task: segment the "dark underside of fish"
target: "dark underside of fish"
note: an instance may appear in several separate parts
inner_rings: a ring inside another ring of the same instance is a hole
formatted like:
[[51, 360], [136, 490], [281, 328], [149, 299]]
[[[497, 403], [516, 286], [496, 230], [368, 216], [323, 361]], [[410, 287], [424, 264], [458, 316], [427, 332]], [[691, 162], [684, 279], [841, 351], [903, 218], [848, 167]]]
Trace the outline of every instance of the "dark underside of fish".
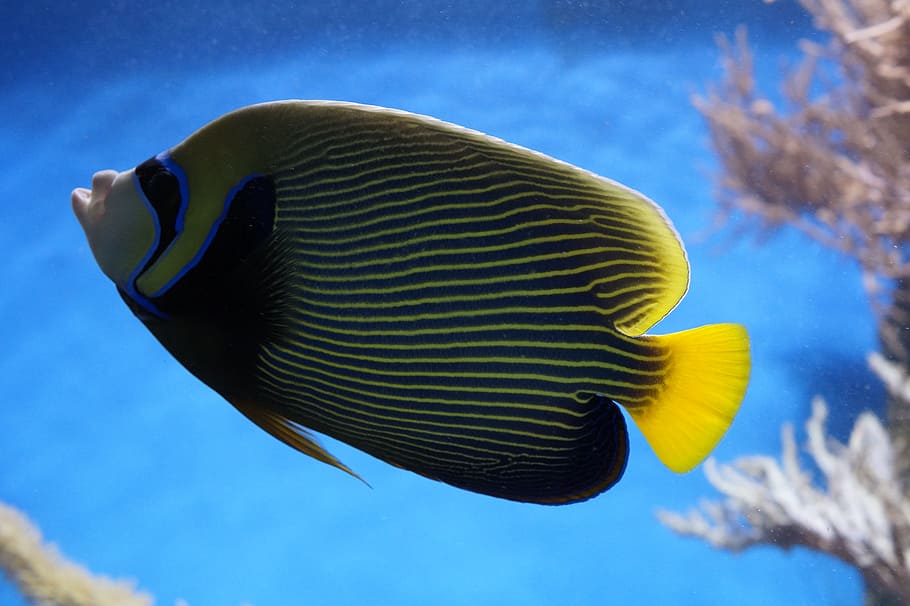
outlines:
[[588, 499], [615, 484], [623, 474], [630, 446], [621, 403], [664, 463], [674, 471], [688, 471], [708, 455], [730, 425], [745, 391], [749, 372], [748, 338], [742, 326], [721, 323], [659, 337], [642, 334], [676, 306], [688, 286], [688, 265], [682, 244], [665, 215], [652, 201], [626, 187], [542, 155], [460, 127], [395, 110], [332, 102], [280, 102], [243, 108], [208, 125], [177, 146], [120, 175], [99, 172], [91, 190], [74, 191], [74, 204], [99, 263], [137, 316], [181, 363], [264, 429], [299, 450], [350, 472], [315, 441], [309, 430], [333, 436], [394, 465], [466, 489], [512, 500], [557, 504]]

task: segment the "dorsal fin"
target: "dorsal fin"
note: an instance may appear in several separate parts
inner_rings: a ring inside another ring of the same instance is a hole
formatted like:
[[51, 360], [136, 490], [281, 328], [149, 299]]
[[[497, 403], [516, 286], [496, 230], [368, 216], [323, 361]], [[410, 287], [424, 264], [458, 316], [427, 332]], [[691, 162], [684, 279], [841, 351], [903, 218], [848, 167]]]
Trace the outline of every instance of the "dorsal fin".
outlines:
[[[536, 182], [531, 191], [554, 200], [566, 198], [566, 192], [576, 192], [577, 199], [566, 203], [566, 214], [575, 202], [587, 205], [574, 218], [591, 223], [592, 231], [598, 231], [601, 245], [612, 250], [614, 264], [595, 289], [601, 307], [608, 312], [614, 327], [631, 336], [639, 336], [668, 314], [686, 294], [689, 282], [689, 265], [681, 239], [663, 210], [645, 195], [615, 181], [540, 153], [477, 131], [429, 117], [389, 108], [330, 101], [289, 101], [239, 110], [262, 116], [260, 120], [269, 122], [292, 115], [303, 124], [320, 124], [320, 133], [331, 132], [333, 138], [357, 149], [361, 157], [370, 159], [377, 164], [414, 161], [394, 156], [411, 147], [388, 146], [381, 140], [373, 147], [363, 142], [383, 133], [397, 142], [420, 143], [424, 158], [432, 158], [437, 164], [456, 166], [470, 156], [469, 168], [482, 180], [505, 170], [512, 180], [528, 179]], [[277, 161], [284, 171], [293, 171], [308, 152], [314, 164], [323, 168], [334, 166], [328, 153], [316, 158], [299, 145], [312, 145], [309, 138], [301, 138], [302, 143], [289, 146], [286, 154]], [[293, 178], [276, 187], [278, 197], [301, 198], [303, 194]], [[446, 187], [460, 187], [455, 180], [444, 183]]]

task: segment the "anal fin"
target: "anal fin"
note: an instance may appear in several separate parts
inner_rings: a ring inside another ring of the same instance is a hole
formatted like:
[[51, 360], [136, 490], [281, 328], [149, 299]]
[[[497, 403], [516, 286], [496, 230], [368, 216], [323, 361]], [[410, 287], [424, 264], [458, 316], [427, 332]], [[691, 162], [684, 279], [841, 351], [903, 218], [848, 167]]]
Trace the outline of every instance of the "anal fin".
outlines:
[[250, 420], [266, 432], [298, 451], [341, 470], [349, 474], [369, 486], [364, 479], [323, 448], [309, 430], [292, 420], [278, 413], [256, 404], [232, 402], [235, 407]]

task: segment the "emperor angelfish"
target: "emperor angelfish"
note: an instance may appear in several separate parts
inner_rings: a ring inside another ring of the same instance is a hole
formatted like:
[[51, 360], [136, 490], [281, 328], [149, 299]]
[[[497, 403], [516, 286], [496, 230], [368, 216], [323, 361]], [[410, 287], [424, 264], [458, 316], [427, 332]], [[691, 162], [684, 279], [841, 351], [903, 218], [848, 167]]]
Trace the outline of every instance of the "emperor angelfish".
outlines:
[[351, 473], [313, 438], [312, 431], [330, 435], [393, 465], [468, 490], [517, 501], [560, 505], [587, 499], [613, 486], [624, 472], [630, 446], [621, 403], [662, 462], [676, 473], [691, 470], [714, 448], [731, 423], [746, 390], [750, 368], [749, 341], [742, 325], [716, 324], [660, 336], [643, 334], [678, 304], [688, 288], [689, 266], [681, 240], [662, 210], [642, 194], [574, 166], [466, 128], [398, 110], [342, 102], [282, 101], [245, 107], [213, 121], [176, 146], [125, 172], [101, 171], [93, 177], [91, 190], [76, 188], [71, 201], [97, 262], [135, 315], [182, 364], [264, 430], [298, 450]]

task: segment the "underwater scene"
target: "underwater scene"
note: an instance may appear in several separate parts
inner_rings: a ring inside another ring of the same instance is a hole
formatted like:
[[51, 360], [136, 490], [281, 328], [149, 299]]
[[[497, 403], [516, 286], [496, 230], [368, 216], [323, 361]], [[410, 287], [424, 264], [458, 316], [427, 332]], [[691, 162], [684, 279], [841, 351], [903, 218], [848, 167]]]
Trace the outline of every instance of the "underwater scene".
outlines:
[[910, 175], [910, 3], [884, 0], [405, 1], [211, 2], [4, 3], [0, 106], [2, 212], [0, 413], [0, 604], [448, 605], [653, 604], [667, 605], [910, 604]]

